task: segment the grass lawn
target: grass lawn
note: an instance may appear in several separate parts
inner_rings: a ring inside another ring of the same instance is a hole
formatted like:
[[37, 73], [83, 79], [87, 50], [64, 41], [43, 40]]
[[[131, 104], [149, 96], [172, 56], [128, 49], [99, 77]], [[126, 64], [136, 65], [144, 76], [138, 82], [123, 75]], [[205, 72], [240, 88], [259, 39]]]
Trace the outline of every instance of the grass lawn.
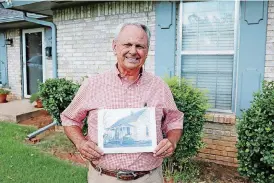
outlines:
[[42, 152], [35, 147], [24, 143], [25, 136], [36, 129], [30, 127], [20, 126], [16, 124], [1, 122], [0, 125], [0, 183], [10, 183], [14, 182], [19, 183], [86, 183], [87, 170], [86, 168], [79, 166], [72, 165], [71, 163], [57, 159], [57, 158], [50, 155]]

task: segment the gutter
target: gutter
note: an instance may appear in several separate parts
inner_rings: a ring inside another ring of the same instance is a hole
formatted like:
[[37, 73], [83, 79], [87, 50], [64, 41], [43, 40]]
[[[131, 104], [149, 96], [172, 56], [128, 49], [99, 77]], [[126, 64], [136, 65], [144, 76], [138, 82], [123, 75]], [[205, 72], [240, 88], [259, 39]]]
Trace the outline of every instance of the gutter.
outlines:
[[[57, 72], [57, 41], [56, 36], [57, 38], [56, 30], [56, 26], [54, 23], [29, 17], [28, 17], [26, 12], [23, 12], [23, 20], [41, 25], [42, 25], [46, 26], [51, 27], [52, 31], [52, 58], [53, 74], [53, 78], [57, 78], [58, 77]], [[35, 137], [39, 134], [43, 132], [56, 125], [58, 124], [56, 123], [58, 122], [54, 121], [52, 123], [44, 127], [39, 129], [28, 135], [27, 136], [27, 137], [29, 140]]]

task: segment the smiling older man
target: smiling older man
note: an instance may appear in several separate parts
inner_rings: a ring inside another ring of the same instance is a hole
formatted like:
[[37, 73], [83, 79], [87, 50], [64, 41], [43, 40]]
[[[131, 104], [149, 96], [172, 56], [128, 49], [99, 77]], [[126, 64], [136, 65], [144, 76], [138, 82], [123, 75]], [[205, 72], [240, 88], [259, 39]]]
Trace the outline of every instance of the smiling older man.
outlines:
[[[75, 145], [83, 157], [90, 161], [88, 180], [89, 183], [112, 183], [129, 181], [139, 183], [162, 183], [163, 179], [161, 165], [164, 158], [172, 155], [181, 136], [182, 132], [182, 123], [183, 113], [178, 110], [175, 104], [169, 87], [158, 77], [144, 71], [143, 66], [146, 60], [148, 54], [150, 38], [150, 31], [146, 26], [138, 23], [126, 23], [119, 26], [118, 30], [112, 45], [113, 51], [117, 58], [117, 63], [113, 70], [89, 78], [83, 83], [75, 97], [69, 106], [61, 115], [62, 123], [67, 135]], [[98, 110], [103, 109], [112, 109], [139, 108], [145, 106], [155, 108], [156, 129], [157, 137], [157, 146], [153, 152], [104, 154], [102, 150], [97, 146], [98, 140], [98, 130], [97, 125], [98, 121]], [[85, 138], [80, 130], [83, 125], [83, 120], [88, 114], [88, 134]], [[163, 139], [162, 132], [166, 133], [166, 138]]]

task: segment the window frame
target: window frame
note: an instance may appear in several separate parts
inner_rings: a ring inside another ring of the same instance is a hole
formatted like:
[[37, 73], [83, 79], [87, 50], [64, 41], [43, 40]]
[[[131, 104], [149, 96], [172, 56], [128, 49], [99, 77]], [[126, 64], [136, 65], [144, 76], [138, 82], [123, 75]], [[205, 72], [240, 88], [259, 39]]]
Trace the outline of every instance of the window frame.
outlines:
[[[213, 109], [208, 109], [208, 112], [232, 113], [236, 111], [237, 91], [236, 93], [238, 86], [238, 82], [236, 81], [238, 68], [238, 60], [239, 53], [238, 55], [239, 45], [239, 33], [240, 25], [239, 27], [240, 17], [240, 1], [234, 0], [235, 11], [234, 14], [234, 45], [233, 50], [225, 50], [219, 51], [221, 50], [211, 51], [184, 51], [182, 50], [183, 28], [183, 7], [185, 2], [191, 2], [193, 1], [185, 0], [186, 1], [180, 0], [178, 11], [179, 11], [178, 15], [177, 28], [177, 40], [176, 63], [177, 67], [176, 70], [177, 70], [176, 74], [181, 80], [182, 76], [182, 62], [181, 57], [184, 55], [234, 55], [233, 64], [232, 81], [233, 79], [232, 84], [231, 109], [229, 110], [216, 109], [212, 108]], [[194, 1], [192, 2], [196, 2], [198, 1]]]

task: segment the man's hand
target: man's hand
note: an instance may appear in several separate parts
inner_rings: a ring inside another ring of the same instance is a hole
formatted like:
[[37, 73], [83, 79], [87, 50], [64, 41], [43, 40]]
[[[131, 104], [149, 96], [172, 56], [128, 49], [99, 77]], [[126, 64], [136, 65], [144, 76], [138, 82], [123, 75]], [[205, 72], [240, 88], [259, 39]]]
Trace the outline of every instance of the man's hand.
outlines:
[[154, 152], [153, 151], [155, 157], [164, 158], [171, 156], [174, 152], [175, 151], [177, 142], [179, 141], [182, 134], [182, 130], [180, 129], [176, 129], [168, 131], [167, 136], [167, 138], [160, 141], [160, 142], [155, 149]]
[[81, 157], [86, 159], [90, 161], [98, 160], [104, 154], [100, 148], [93, 142], [91, 140], [87, 140], [83, 135], [80, 127], [76, 126], [64, 126], [64, 130], [69, 139], [73, 142], [80, 153]]
[[160, 141], [160, 142], [155, 149], [154, 152], [153, 151], [155, 157], [164, 158], [171, 156], [174, 152], [176, 147], [176, 144], [171, 142], [169, 139], [164, 139]]
[[82, 157], [82, 158], [86, 159], [90, 161], [92, 161], [100, 159], [101, 156], [105, 154], [102, 151], [94, 142], [93, 142], [85, 139], [79, 142], [81, 143], [77, 144], [76, 143], [76, 147], [80, 153]]

